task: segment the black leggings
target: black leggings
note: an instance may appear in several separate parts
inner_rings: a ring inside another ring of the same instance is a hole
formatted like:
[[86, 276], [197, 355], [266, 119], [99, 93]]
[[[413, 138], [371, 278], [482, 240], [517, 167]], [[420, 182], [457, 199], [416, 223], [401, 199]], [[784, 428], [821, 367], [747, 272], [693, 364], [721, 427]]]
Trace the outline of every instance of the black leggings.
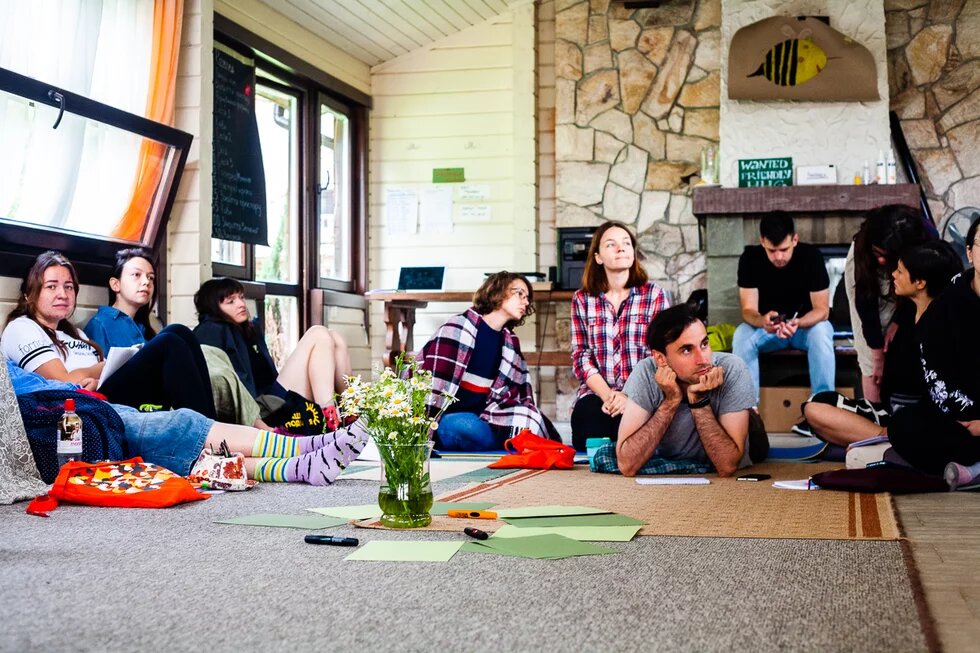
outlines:
[[972, 436], [966, 428], [937, 408], [930, 401], [925, 400], [898, 411], [893, 417], [888, 427], [889, 440], [896, 452], [910, 464], [928, 474], [942, 474], [946, 465], [951, 462], [969, 465], [980, 461], [980, 437]]
[[211, 419], [216, 419], [216, 411], [206, 362], [197, 339], [187, 327], [182, 325], [170, 325], [144, 344], [142, 348], [124, 365], [111, 376], [98, 390], [112, 402], [127, 405], [139, 409], [142, 404], [153, 404], [168, 408], [189, 408]]
[[572, 433], [572, 443], [577, 451], [586, 451], [586, 439], [608, 437], [616, 443], [621, 416], [612, 417], [601, 411], [604, 402], [595, 394], [585, 395], [575, 403], [570, 420]]

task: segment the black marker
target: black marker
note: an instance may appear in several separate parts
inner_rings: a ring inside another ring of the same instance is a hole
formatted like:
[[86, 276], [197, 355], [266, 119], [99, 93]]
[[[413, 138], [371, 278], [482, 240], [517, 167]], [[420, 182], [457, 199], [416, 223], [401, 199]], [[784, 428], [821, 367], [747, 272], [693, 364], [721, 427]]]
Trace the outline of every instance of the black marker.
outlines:
[[323, 535], [313, 534], [309, 534], [304, 537], [304, 542], [312, 544], [323, 544], [341, 546], [358, 546], [359, 542], [357, 538]]
[[488, 533], [482, 530], [476, 528], [470, 527], [464, 528], [464, 533], [479, 540], [485, 540], [489, 537]]

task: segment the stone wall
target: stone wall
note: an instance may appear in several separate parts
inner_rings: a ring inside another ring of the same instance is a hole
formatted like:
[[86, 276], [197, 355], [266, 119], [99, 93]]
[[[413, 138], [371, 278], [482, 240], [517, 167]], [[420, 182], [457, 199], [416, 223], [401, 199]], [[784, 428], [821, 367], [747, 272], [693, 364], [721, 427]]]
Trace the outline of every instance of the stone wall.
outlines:
[[670, 0], [659, 8], [631, 10], [608, 0], [556, 0], [556, 120], [555, 149], [557, 176], [556, 220], [559, 227], [594, 225], [611, 218], [633, 225], [638, 234], [639, 246], [648, 274], [676, 297], [686, 298], [693, 289], [705, 287], [705, 262], [690, 201], [692, 177], [696, 182], [702, 148], [718, 142], [720, 43], [720, 0]]
[[891, 108], [899, 116], [904, 134], [920, 173], [936, 222], [963, 206], [980, 206], [980, 52], [980, 0], [885, 0]]

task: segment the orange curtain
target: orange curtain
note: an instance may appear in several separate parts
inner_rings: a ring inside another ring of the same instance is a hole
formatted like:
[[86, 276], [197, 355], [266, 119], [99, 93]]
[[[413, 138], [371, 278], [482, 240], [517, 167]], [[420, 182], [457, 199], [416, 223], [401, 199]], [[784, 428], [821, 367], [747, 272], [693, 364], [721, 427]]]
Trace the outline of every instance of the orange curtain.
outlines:
[[[176, 77], [181, 35], [181, 18], [183, 14], [183, 0], [154, 0], [153, 40], [151, 58], [150, 88], [148, 93], [146, 118], [172, 126], [174, 118]], [[163, 172], [163, 158], [167, 148], [161, 144], [144, 139], [141, 148], [135, 185], [131, 202], [123, 217], [113, 231], [112, 236], [126, 240], [140, 240], [149, 209], [154, 200]]]

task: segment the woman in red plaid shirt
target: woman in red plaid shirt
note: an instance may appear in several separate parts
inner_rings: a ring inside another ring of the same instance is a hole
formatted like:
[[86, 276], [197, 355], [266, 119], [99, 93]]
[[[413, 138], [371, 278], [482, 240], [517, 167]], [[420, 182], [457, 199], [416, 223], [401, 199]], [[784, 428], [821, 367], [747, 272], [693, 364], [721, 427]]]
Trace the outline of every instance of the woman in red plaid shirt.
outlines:
[[573, 370], [581, 383], [571, 417], [572, 439], [576, 450], [585, 451], [586, 438], [607, 437], [616, 442], [619, 423], [627, 400], [621, 389], [635, 365], [650, 354], [645, 342], [648, 325], [656, 314], [669, 306], [668, 296], [662, 288], [650, 281], [635, 256], [635, 238], [625, 224], [610, 220], [599, 227], [592, 238], [583, 274], [582, 288], [573, 295], [571, 337]]

